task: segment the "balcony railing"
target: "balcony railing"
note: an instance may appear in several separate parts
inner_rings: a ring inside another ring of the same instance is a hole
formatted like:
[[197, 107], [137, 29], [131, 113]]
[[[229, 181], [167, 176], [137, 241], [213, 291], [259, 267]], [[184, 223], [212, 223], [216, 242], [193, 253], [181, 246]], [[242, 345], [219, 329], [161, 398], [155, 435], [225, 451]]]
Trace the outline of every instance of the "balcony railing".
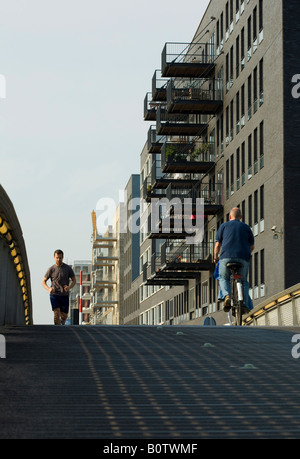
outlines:
[[214, 115], [219, 111], [223, 104], [223, 83], [221, 79], [211, 79], [205, 80], [201, 79], [191, 80], [184, 79], [180, 80], [171, 79], [168, 83], [167, 88], [167, 113], [206, 114]]
[[160, 106], [157, 110], [156, 119], [156, 131], [158, 135], [162, 135], [187, 136], [196, 136], [201, 134], [207, 127], [207, 122], [203, 123], [197, 119], [196, 115], [192, 116], [187, 114], [167, 114], [164, 109]]
[[162, 170], [162, 164], [161, 159], [155, 158], [152, 164], [151, 177], [152, 182], [152, 187], [162, 189], [168, 188], [169, 184], [178, 188], [190, 188], [198, 182], [201, 176], [193, 170], [190, 172], [176, 174], [176, 178], [173, 173], [164, 173]]
[[205, 206], [211, 205], [214, 206], [224, 206], [224, 188], [223, 183], [210, 183], [200, 182], [192, 189], [192, 197], [195, 199], [199, 198], [203, 198]]
[[162, 103], [163, 102], [158, 102], [153, 100], [152, 95], [152, 93], [148, 92], [145, 97], [144, 102], [144, 120], [149, 121], [155, 121], [156, 119], [156, 115], [157, 109]]
[[150, 126], [149, 131], [148, 129], [147, 145], [149, 153], [159, 153], [161, 152], [161, 148], [163, 144], [165, 141], [165, 136], [157, 135], [155, 126]]
[[168, 79], [162, 77], [161, 74], [161, 70], [156, 70], [153, 76], [152, 81], [152, 91], [153, 101], [166, 101], [166, 89], [168, 81]]
[[[166, 269], [181, 269], [182, 265], [186, 266], [190, 264], [201, 263], [208, 264], [212, 264], [213, 258], [214, 242], [203, 242], [197, 246], [191, 245], [182, 244], [170, 251], [166, 250], [165, 254], [162, 258], [162, 262], [166, 264]], [[197, 269], [197, 266], [194, 267]]]
[[207, 173], [213, 166], [215, 161], [214, 148], [215, 150], [214, 143], [206, 143], [202, 141], [190, 142], [165, 142], [161, 149], [161, 166], [163, 172], [182, 172]]
[[[213, 256], [214, 242], [204, 242], [197, 246], [191, 245], [181, 244], [175, 247], [173, 251], [169, 252], [164, 243], [162, 246], [161, 253], [153, 253], [151, 261], [151, 279], [156, 280], [158, 284], [160, 279], [169, 279], [171, 285], [175, 282], [179, 280], [189, 279], [197, 277], [201, 271], [213, 270]], [[144, 271], [144, 281], [149, 278], [150, 264], [148, 263]]]
[[151, 177], [148, 176], [144, 181], [143, 186], [143, 199], [147, 202], [151, 202], [151, 199], [156, 198], [161, 198], [166, 197], [166, 192], [163, 190], [157, 189], [153, 186]]
[[201, 43], [166, 43], [162, 52], [162, 77], [176, 77], [207, 78], [213, 74], [215, 66], [214, 62], [215, 60], [215, 46]]

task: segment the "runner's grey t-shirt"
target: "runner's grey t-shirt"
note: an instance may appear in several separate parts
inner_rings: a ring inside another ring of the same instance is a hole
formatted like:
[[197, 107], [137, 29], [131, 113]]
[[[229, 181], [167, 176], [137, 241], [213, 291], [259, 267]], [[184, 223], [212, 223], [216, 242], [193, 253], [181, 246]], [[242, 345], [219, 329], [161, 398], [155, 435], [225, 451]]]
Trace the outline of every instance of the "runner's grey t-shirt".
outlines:
[[69, 284], [69, 280], [75, 276], [73, 269], [68, 265], [62, 262], [62, 265], [58, 266], [55, 264], [48, 269], [45, 275], [46, 280], [51, 279], [51, 285], [54, 289], [54, 292], [51, 294], [64, 296], [68, 296], [68, 292], [64, 292], [64, 286]]

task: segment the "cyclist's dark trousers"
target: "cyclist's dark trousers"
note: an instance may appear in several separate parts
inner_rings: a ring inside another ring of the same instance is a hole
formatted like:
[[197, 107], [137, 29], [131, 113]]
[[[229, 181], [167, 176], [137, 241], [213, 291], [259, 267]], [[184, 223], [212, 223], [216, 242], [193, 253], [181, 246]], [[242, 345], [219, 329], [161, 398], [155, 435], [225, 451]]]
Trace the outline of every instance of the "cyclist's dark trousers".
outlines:
[[219, 299], [224, 299], [226, 295], [231, 295], [231, 284], [230, 280], [231, 272], [227, 267], [227, 263], [232, 262], [239, 262], [244, 266], [237, 272], [243, 276], [244, 288], [244, 292], [245, 304], [250, 310], [253, 309], [253, 304], [251, 299], [249, 296], [249, 289], [248, 276], [249, 266], [250, 262], [243, 259], [237, 258], [225, 258], [220, 260], [219, 267], [219, 286], [220, 288]]

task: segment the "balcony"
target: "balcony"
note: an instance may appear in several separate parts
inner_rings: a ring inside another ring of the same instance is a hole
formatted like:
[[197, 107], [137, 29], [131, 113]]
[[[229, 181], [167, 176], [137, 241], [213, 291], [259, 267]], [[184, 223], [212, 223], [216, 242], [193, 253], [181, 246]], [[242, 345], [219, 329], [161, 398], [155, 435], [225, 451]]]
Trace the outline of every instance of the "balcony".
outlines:
[[167, 84], [169, 80], [165, 78], [162, 78], [161, 74], [161, 70], [156, 70], [153, 76], [152, 81], [152, 97], [153, 101], [157, 101], [164, 102], [166, 101], [166, 92]]
[[151, 202], [151, 199], [156, 198], [160, 199], [166, 197], [166, 195], [165, 191], [157, 189], [152, 185], [152, 181], [151, 177], [148, 176], [144, 181], [143, 186], [143, 199], [147, 202]]
[[175, 173], [207, 173], [213, 168], [215, 163], [214, 147], [214, 143], [206, 143], [201, 140], [197, 141], [191, 142], [165, 142], [161, 149], [161, 168], [162, 172]]
[[213, 46], [208, 46], [207, 44], [195, 43], [166, 43], [162, 52], [162, 77], [203, 78], [207, 78], [213, 75], [215, 70], [215, 66], [214, 62], [215, 58], [215, 51]]
[[207, 122], [203, 123], [198, 119], [196, 115], [192, 116], [185, 114], [167, 114], [165, 110], [161, 106], [157, 108], [156, 117], [156, 132], [158, 135], [183, 136], [200, 136], [207, 127]]
[[119, 257], [114, 253], [109, 250], [110, 251], [104, 251], [94, 256], [93, 265], [94, 266], [98, 267], [101, 266], [108, 266], [114, 262], [119, 260]]
[[99, 289], [108, 289], [113, 287], [117, 284], [117, 280], [115, 274], [111, 272], [111, 268], [107, 273], [107, 270], [104, 270], [98, 269], [93, 273], [92, 278], [92, 287], [98, 290]]
[[179, 246], [176, 241], [174, 245], [171, 243], [172, 249], [167, 253], [166, 244], [163, 244], [160, 254], [152, 254], [151, 267], [149, 263], [145, 270], [144, 281], [147, 281], [147, 285], [187, 285], [189, 279], [198, 279], [202, 271], [211, 271], [214, 269], [213, 258], [213, 243], [203, 243], [199, 246], [188, 245], [180, 243]]
[[144, 102], [144, 120], [147, 121], [156, 121], [156, 113], [158, 108], [161, 104], [161, 102], [157, 102], [153, 101], [152, 94], [153, 93], [148, 92], [145, 97]]
[[151, 215], [148, 220], [148, 230], [149, 238], [152, 239], [175, 240], [180, 240], [185, 239], [189, 237], [192, 237], [195, 233], [188, 232], [184, 229], [183, 225], [179, 226], [178, 224], [174, 225], [174, 219], [170, 218], [159, 218], [157, 222]]
[[188, 282], [189, 278], [185, 273], [171, 272], [167, 273], [161, 269], [162, 264], [161, 261], [161, 255], [153, 253], [151, 261], [151, 264], [149, 263], [144, 266], [144, 276], [143, 280], [147, 285], [170, 286], [188, 286]]
[[[223, 183], [215, 183], [198, 181], [196, 185], [191, 189], [187, 190], [183, 190], [179, 188], [168, 186], [165, 195], [170, 204], [174, 198], [179, 198], [183, 202], [186, 197], [192, 200], [192, 214], [195, 215], [197, 208], [196, 203], [196, 199], [203, 199], [204, 205], [204, 216], [212, 215], [216, 215], [218, 212], [223, 210], [224, 202], [224, 188]], [[171, 205], [168, 210], [165, 214], [165, 218], [168, 218], [170, 215], [171, 220], [174, 216], [174, 206]], [[183, 219], [183, 213], [182, 216]]]
[[116, 240], [118, 240], [116, 235], [112, 234], [112, 235], [108, 237], [104, 237], [98, 236], [97, 237], [93, 242], [93, 249], [96, 248], [109, 248], [114, 246], [112, 245], [118, 241]]
[[212, 216], [216, 215], [218, 212], [223, 211], [224, 201], [224, 188], [223, 183], [199, 182], [193, 189], [191, 195], [194, 205], [195, 205], [197, 197], [204, 199], [204, 212], [205, 216], [211, 215]]
[[177, 114], [199, 114], [214, 115], [223, 107], [223, 98], [222, 81], [213, 79], [209, 80], [177, 80], [171, 79], [168, 84], [167, 89], [167, 109], [168, 113]]
[[155, 126], [150, 126], [149, 130], [148, 131], [147, 142], [148, 152], [156, 154], [161, 152], [161, 148], [165, 141], [165, 137], [160, 135], [157, 135]]
[[214, 269], [213, 258], [214, 242], [203, 242], [198, 246], [182, 244], [178, 247], [175, 245], [168, 253], [164, 247], [162, 247], [162, 258], [163, 264], [161, 269], [165, 271], [184, 271], [192, 273], [196, 271], [206, 271]]
[[193, 172], [189, 173], [180, 173], [175, 176], [171, 173], [163, 173], [162, 170], [161, 159], [155, 158], [152, 164], [151, 175], [151, 181], [152, 189], [166, 189], [169, 185], [173, 186], [177, 188], [189, 189], [199, 181], [200, 175]]
[[97, 301], [97, 302], [92, 304], [91, 307], [91, 309], [95, 311], [96, 310], [104, 308], [108, 308], [114, 306], [116, 306], [120, 303], [116, 300], [105, 300], [101, 301]]
[[[183, 207], [180, 199], [170, 201], [167, 199], [161, 199], [156, 201], [152, 201], [151, 212], [148, 218], [148, 234], [150, 239], [166, 239], [164, 240], [185, 239], [195, 236], [198, 229], [191, 219], [191, 206], [188, 208], [185, 204]], [[181, 197], [185, 195], [190, 196], [190, 190], [180, 189], [180, 195]], [[186, 214], [189, 213], [186, 218]], [[180, 208], [177, 207], [179, 204]]]

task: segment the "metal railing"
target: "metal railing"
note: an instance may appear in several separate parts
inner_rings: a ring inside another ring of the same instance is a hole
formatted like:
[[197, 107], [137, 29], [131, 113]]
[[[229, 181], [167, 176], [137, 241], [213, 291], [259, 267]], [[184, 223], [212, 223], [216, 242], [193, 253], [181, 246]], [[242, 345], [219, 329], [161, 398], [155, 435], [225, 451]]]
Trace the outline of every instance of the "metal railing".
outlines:
[[171, 250], [166, 249], [165, 258], [164, 262], [168, 264], [181, 263], [197, 263], [205, 261], [212, 261], [213, 257], [214, 243], [212, 242], [203, 242], [199, 244], [193, 245], [183, 244], [177, 247], [176, 246]]
[[164, 68], [166, 64], [181, 63], [187, 63], [196, 64], [194, 63], [210, 64], [214, 62], [216, 53], [215, 46], [208, 46], [204, 43], [171, 43], [169, 42], [165, 44], [162, 53], [162, 68]]
[[198, 78], [191, 81], [188, 79], [170, 79], [167, 86], [167, 108], [173, 100], [199, 101], [223, 101], [223, 79], [214, 79], [216, 78], [208, 79]]
[[157, 135], [156, 130], [156, 126], [150, 126], [149, 131], [148, 129], [147, 143], [147, 147], [150, 152], [153, 149], [160, 149], [162, 145], [165, 141], [165, 136], [159, 135]]
[[193, 189], [191, 195], [192, 199], [203, 198], [204, 200], [204, 205], [224, 205], [224, 190], [223, 183], [211, 183], [199, 182]]
[[168, 81], [168, 79], [167, 78], [163, 78], [161, 74], [161, 70], [155, 70], [152, 80], [152, 93], [155, 97], [155, 99], [159, 93], [162, 97], [162, 94], [166, 93], [166, 89]]
[[148, 92], [145, 97], [144, 102], [144, 118], [146, 119], [149, 115], [151, 112], [153, 120], [157, 119], [156, 118], [156, 112], [158, 107], [164, 103], [157, 101], [155, 101], [153, 100], [152, 93]]
[[194, 142], [167, 142], [162, 146], [161, 151], [161, 158], [162, 168], [166, 165], [171, 165], [186, 162], [215, 162], [215, 143], [206, 143], [201, 140]]

